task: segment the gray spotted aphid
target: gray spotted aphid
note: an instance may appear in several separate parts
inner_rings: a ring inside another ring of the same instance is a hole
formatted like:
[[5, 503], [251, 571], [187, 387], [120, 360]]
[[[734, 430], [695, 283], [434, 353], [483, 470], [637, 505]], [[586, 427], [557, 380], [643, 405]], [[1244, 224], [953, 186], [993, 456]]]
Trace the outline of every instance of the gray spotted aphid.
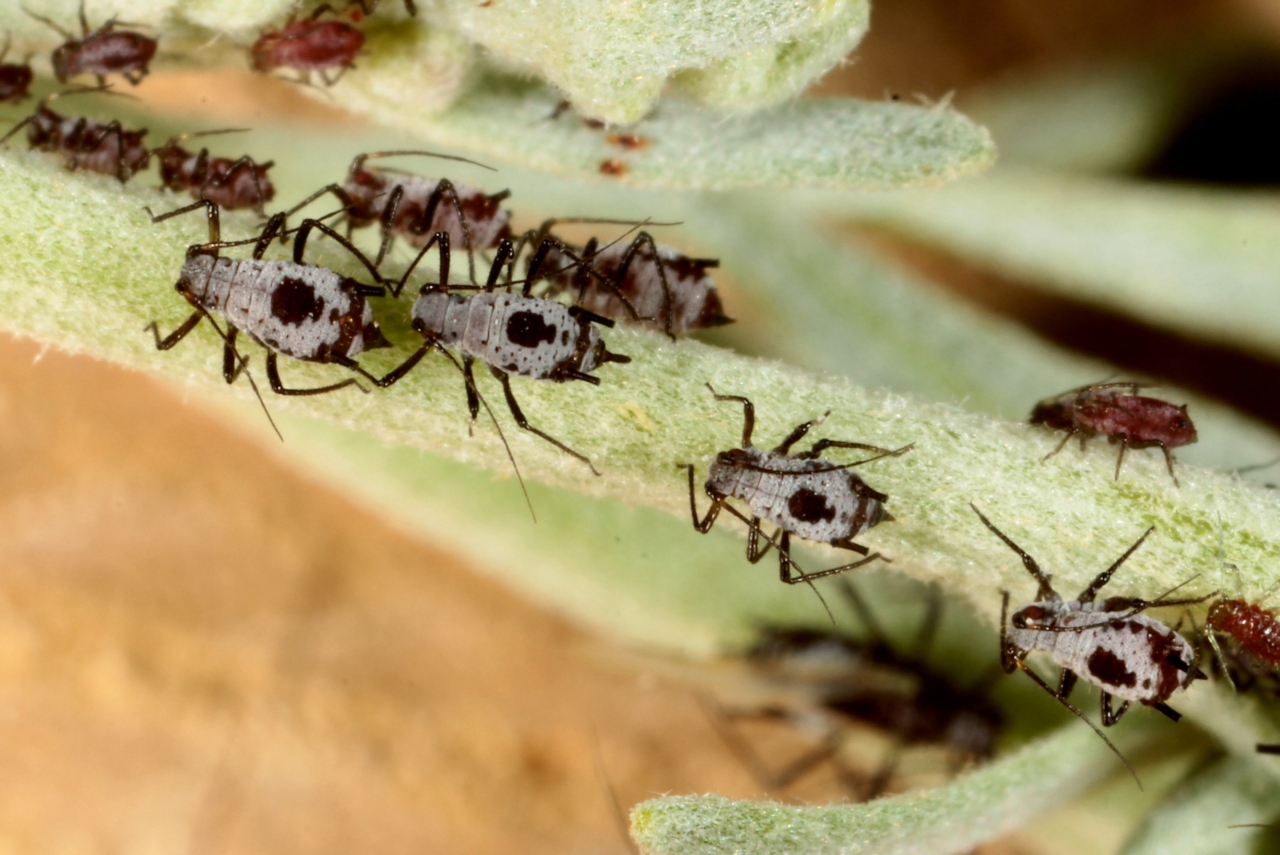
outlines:
[[[440, 283], [423, 287], [412, 308], [412, 325], [426, 340], [426, 347], [453, 347], [462, 353], [469, 407], [473, 420], [479, 412], [472, 367], [477, 360], [485, 364], [502, 386], [507, 406], [518, 425], [587, 464], [598, 475], [589, 458], [528, 423], [509, 384], [511, 375], [556, 382], [579, 380], [598, 385], [600, 380], [590, 373], [608, 362], [629, 363], [630, 357], [609, 352], [596, 324], [612, 328], [613, 322], [580, 308], [529, 295], [533, 274], [526, 280], [522, 294], [497, 289], [503, 268], [511, 263], [515, 253], [510, 239], [500, 243], [485, 286], [466, 296], [449, 286], [449, 234], [443, 231], [432, 238], [439, 246]], [[534, 274], [557, 243], [548, 239], [536, 251], [530, 267]], [[419, 254], [414, 266], [431, 247], [430, 242]]]
[[[1193, 680], [1206, 678], [1194, 664], [1198, 659], [1195, 649], [1173, 629], [1141, 613], [1150, 608], [1197, 604], [1214, 595], [1183, 599], [1111, 597], [1098, 602], [1095, 597], [1120, 566], [1139, 548], [1155, 528], [1150, 528], [1074, 599], [1064, 602], [1036, 561], [970, 504], [985, 526], [1020, 557], [1025, 567], [1039, 585], [1035, 600], [1008, 614], [1009, 593], [1002, 590], [1001, 661], [1006, 674], [1020, 669], [1081, 719], [1088, 721], [1067, 699], [1080, 678], [1101, 688], [1101, 720], [1104, 728], [1115, 724], [1134, 701], [1154, 708], [1176, 722], [1181, 716], [1164, 703], [1171, 695], [1188, 687]], [[1034, 651], [1046, 652], [1062, 671], [1057, 691], [1027, 666], [1026, 658]], [[1123, 701], [1117, 710], [1112, 708], [1113, 697]], [[1090, 723], [1119, 757], [1118, 750]]]
[[[354, 358], [366, 350], [391, 346], [375, 321], [367, 297], [384, 296], [383, 285], [368, 285], [323, 267], [303, 262], [308, 236], [317, 229], [338, 241], [358, 258], [380, 284], [383, 280], [370, 262], [347, 241], [319, 220], [306, 219], [295, 233], [292, 261], [262, 260], [262, 255], [281, 227], [283, 216], [274, 216], [257, 238], [238, 241], [221, 241], [218, 205], [203, 199], [191, 205], [152, 218], [155, 223], [202, 207], [207, 210], [210, 241], [189, 247], [176, 289], [196, 310], [177, 330], [162, 338], [156, 323], [150, 324], [158, 350], [171, 349], [206, 317], [217, 327], [212, 315], [221, 315], [230, 326], [224, 337], [224, 378], [231, 384], [244, 369], [245, 361], [236, 354], [235, 341], [240, 330], [267, 349], [266, 372], [273, 391], [283, 395], [316, 395], [359, 384], [354, 377], [320, 387], [300, 389], [285, 387], [279, 375], [277, 359], [281, 355], [308, 362], [339, 364], [383, 388], [396, 382], [426, 354], [426, 344], [383, 378], [373, 377]], [[252, 259], [234, 259], [218, 256], [219, 248], [254, 244]]]
[[[820, 419], [799, 424], [774, 450], [766, 451], [753, 446], [754, 406], [746, 397], [720, 394], [708, 384], [717, 401], [738, 401], [744, 406], [744, 422], [741, 447], [719, 453], [709, 469], [705, 489], [713, 504], [700, 521], [695, 492], [695, 466], [687, 464], [690, 504], [695, 529], [706, 534], [724, 509], [748, 524], [747, 559], [756, 564], [773, 546], [778, 548], [781, 581], [790, 584], [804, 583], [862, 566], [882, 556], [853, 541], [875, 525], [893, 519], [882, 507], [889, 497], [869, 487], [851, 467], [911, 451], [913, 444], [894, 450], [842, 440], [818, 439], [807, 452], [790, 454], [791, 446], [805, 436]], [[790, 557], [791, 535], [849, 550], [866, 557], [831, 569], [805, 574]], [[847, 464], [834, 464], [818, 459], [827, 448], [859, 449], [877, 452], [875, 456]], [[731, 497], [745, 502], [751, 510], [750, 518], [727, 503]], [[778, 527], [777, 540], [761, 531], [762, 518]], [[762, 536], [766, 541], [762, 549], [758, 543]]]

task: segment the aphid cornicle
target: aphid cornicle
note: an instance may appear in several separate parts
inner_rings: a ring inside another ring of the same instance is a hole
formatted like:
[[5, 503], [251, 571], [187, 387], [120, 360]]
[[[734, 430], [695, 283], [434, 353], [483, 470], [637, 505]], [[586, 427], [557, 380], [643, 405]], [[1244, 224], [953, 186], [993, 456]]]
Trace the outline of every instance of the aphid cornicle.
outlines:
[[[1126, 450], [1159, 447], [1163, 452], [1170, 475], [1177, 485], [1173, 456], [1170, 449], [1197, 442], [1197, 434], [1184, 405], [1178, 406], [1156, 399], [1135, 394], [1142, 384], [1127, 382], [1116, 382], [1084, 386], [1039, 402], [1033, 409], [1029, 421], [1067, 432], [1062, 442], [1043, 459], [1056, 455], [1073, 436], [1080, 435], [1082, 445], [1088, 438], [1101, 435], [1120, 445], [1115, 473], [1118, 479]], [[1128, 389], [1130, 394], [1122, 394], [1111, 389]]]
[[[218, 205], [204, 200], [153, 218], [154, 223], [201, 208], [207, 210], [210, 241], [189, 247], [176, 288], [196, 311], [173, 332], [163, 338], [154, 322], [147, 328], [154, 333], [157, 350], [168, 350], [177, 344], [203, 320], [217, 314], [226, 320], [230, 329], [224, 336], [224, 379], [231, 384], [245, 367], [235, 350], [236, 334], [242, 330], [267, 350], [266, 372], [273, 391], [283, 395], [316, 395], [359, 384], [354, 377], [316, 388], [286, 388], [279, 375], [277, 360], [279, 354], [307, 362], [332, 363], [345, 367], [381, 387], [389, 386], [405, 375], [427, 352], [427, 344], [382, 378], [371, 375], [354, 359], [363, 351], [390, 346], [373, 317], [367, 298], [386, 294], [376, 268], [349, 242], [319, 220], [306, 219], [295, 233], [292, 261], [270, 261], [261, 259], [284, 219], [274, 216], [257, 238], [238, 241], [221, 241]], [[307, 238], [315, 229], [338, 241], [368, 268], [378, 285], [369, 285], [304, 261]], [[252, 259], [231, 259], [218, 255], [220, 248], [254, 244]]]
[[15, 103], [28, 97], [29, 89], [33, 77], [33, 73], [28, 60], [21, 63], [4, 63], [11, 45], [11, 33], [7, 33], [3, 47], [0, 51], [0, 103]]
[[68, 40], [52, 52], [53, 69], [58, 82], [63, 83], [80, 74], [93, 74], [100, 85], [105, 85], [105, 74], [120, 74], [136, 86], [149, 72], [148, 66], [157, 49], [157, 41], [140, 33], [120, 28], [136, 25], [121, 24], [113, 17], [96, 30], [90, 31], [82, 0], [78, 11], [82, 34], [79, 39], [48, 18], [24, 9], [28, 15], [51, 27]]
[[[318, 72], [325, 85], [333, 85], [354, 63], [355, 57], [363, 47], [365, 38], [360, 30], [343, 21], [331, 20], [320, 21], [319, 16], [332, 9], [326, 4], [317, 8], [309, 18], [299, 21], [291, 19], [280, 29], [264, 33], [250, 49], [251, 63], [254, 70], [263, 73], [268, 73], [278, 68], [288, 68], [299, 72], [303, 82], [309, 82], [311, 72]], [[336, 69], [338, 73], [332, 77], [326, 73]]]
[[[756, 564], [775, 545], [778, 551], [780, 580], [789, 584], [805, 583], [864, 565], [882, 556], [853, 541], [878, 523], [894, 519], [882, 507], [889, 497], [871, 488], [851, 468], [890, 456], [898, 456], [912, 450], [914, 443], [895, 450], [843, 440], [818, 439], [808, 451], [792, 455], [789, 449], [822, 419], [801, 423], [773, 450], [765, 451], [751, 445], [754, 422], [754, 405], [746, 397], [720, 394], [707, 384], [717, 401], [739, 401], [745, 410], [741, 447], [719, 453], [709, 469], [705, 490], [713, 501], [704, 518], [699, 519], [695, 490], [695, 466], [687, 464], [690, 504], [694, 527], [701, 533], [708, 533], [724, 509], [748, 524], [747, 559]], [[866, 557], [831, 569], [807, 573], [794, 566], [790, 553], [791, 535], [849, 550]], [[827, 448], [851, 448], [877, 452], [875, 456], [849, 464], [837, 465], [818, 459]], [[731, 497], [745, 502], [751, 510], [750, 518], [727, 503]], [[761, 519], [777, 525], [777, 540], [761, 532]], [[758, 546], [762, 536], [766, 545]]]
[[[383, 151], [361, 154], [353, 160], [343, 184], [328, 184], [285, 212], [290, 216], [326, 193], [332, 193], [342, 202], [348, 230], [380, 223], [382, 240], [375, 262], [380, 264], [395, 237], [400, 236], [417, 248], [425, 248], [442, 232], [448, 233], [451, 246], [461, 246], [470, 253], [491, 249], [510, 236], [510, 213], [500, 205], [510, 194], [508, 190], [489, 195], [479, 188], [446, 179], [430, 178], [367, 166], [369, 160], [397, 156], [424, 156], [467, 163], [488, 169], [492, 168], [468, 159], [424, 151]], [[473, 283], [475, 270], [469, 270]]]
[[[410, 271], [433, 245], [438, 243], [440, 283], [423, 287], [412, 308], [412, 325], [431, 346], [453, 347], [462, 353], [469, 409], [474, 420], [478, 411], [472, 367], [477, 360], [486, 364], [501, 384], [509, 410], [519, 426], [587, 464], [595, 475], [599, 473], [589, 458], [528, 423], [511, 389], [510, 375], [557, 382], [579, 380], [598, 385], [600, 380], [590, 373], [606, 363], [629, 363], [630, 357], [610, 352], [595, 325], [611, 327], [613, 322], [585, 310], [529, 295], [532, 275], [520, 294], [497, 290], [503, 268], [511, 263], [515, 250], [510, 240], [501, 241], [484, 287], [466, 297], [449, 289], [449, 234], [443, 231], [421, 250]], [[535, 274], [548, 253], [559, 246], [549, 239], [537, 249], [530, 267]]]
[[[649, 233], [641, 232], [627, 244], [617, 241], [600, 248], [598, 239], [592, 238], [584, 247], [571, 247], [584, 264], [570, 264], [554, 253], [546, 261], [544, 272], [548, 285], [544, 295], [553, 297], [565, 293], [573, 295], [577, 305], [619, 322], [640, 324], [664, 331], [671, 336], [731, 323], [733, 319], [726, 316], [714, 282], [706, 271], [719, 266], [718, 259], [693, 258], [671, 247], [656, 243]], [[556, 223], [614, 222], [605, 220], [563, 219], [548, 221], [522, 239], [546, 237]]]
[[3, 145], [24, 126], [28, 128], [27, 136], [29, 147], [61, 155], [66, 166], [71, 170], [84, 169], [113, 176], [124, 183], [149, 162], [150, 152], [142, 141], [148, 130], [124, 130], [118, 121], [104, 123], [81, 117], [64, 117], [48, 108], [49, 102], [60, 96], [102, 91], [99, 89], [80, 89], [51, 94], [42, 99], [33, 113], [15, 124], [0, 140]]
[[[1205, 676], [1196, 666], [1196, 650], [1174, 630], [1141, 612], [1151, 608], [1198, 604], [1213, 595], [1179, 599], [1161, 597], [1151, 601], [1126, 597], [1113, 597], [1097, 602], [1097, 593], [1155, 529], [1150, 528], [1109, 567], [1098, 575], [1074, 600], [1064, 601], [1033, 557], [1026, 553], [971, 504], [983, 524], [1021, 558], [1024, 567], [1039, 585], [1035, 600], [1009, 613], [1009, 592], [1002, 591], [1001, 630], [1001, 662], [1006, 673], [1021, 670], [1081, 719], [1088, 721], [1067, 699], [1079, 678], [1101, 688], [1101, 720], [1104, 728], [1115, 724], [1134, 702], [1153, 707], [1176, 722], [1181, 716], [1164, 703], [1169, 697]], [[1046, 652], [1062, 670], [1057, 691], [1027, 666], [1027, 657], [1034, 651]], [[1119, 709], [1112, 710], [1112, 698], [1122, 699]]]
[[180, 144], [184, 139], [229, 131], [212, 131], [174, 137], [151, 152], [159, 162], [160, 177], [164, 187], [178, 192], [187, 191], [197, 199], [206, 199], [225, 209], [251, 208], [263, 215], [263, 205], [274, 197], [274, 188], [266, 174], [274, 162], [256, 163], [249, 155], [234, 159], [210, 155], [208, 149], [203, 148], [198, 152], [191, 152]]
[[[1004, 722], [1003, 712], [990, 700], [990, 688], [998, 669], [964, 686], [951, 673], [926, 662], [941, 618], [941, 600], [935, 587], [911, 643], [905, 649], [893, 644], [852, 582], [841, 578], [838, 587], [867, 630], [862, 638], [840, 632], [770, 627], [763, 630], [759, 641], [747, 652], [747, 659], [760, 676], [782, 689], [796, 689], [811, 702], [805, 709], [786, 702], [748, 708], [719, 710], [725, 721], [758, 720], [811, 721], [813, 705], [823, 714], [824, 735], [819, 746], [774, 773], [735, 728], [723, 727], [721, 734], [764, 785], [772, 789], [785, 788], [824, 762], [830, 762], [855, 797], [865, 801], [884, 793], [894, 779], [902, 749], [931, 746], [947, 749], [952, 773], [965, 764], [989, 759]], [[850, 768], [841, 756], [846, 731], [854, 724], [875, 728], [893, 737], [897, 745], [880, 769], [868, 776]]]

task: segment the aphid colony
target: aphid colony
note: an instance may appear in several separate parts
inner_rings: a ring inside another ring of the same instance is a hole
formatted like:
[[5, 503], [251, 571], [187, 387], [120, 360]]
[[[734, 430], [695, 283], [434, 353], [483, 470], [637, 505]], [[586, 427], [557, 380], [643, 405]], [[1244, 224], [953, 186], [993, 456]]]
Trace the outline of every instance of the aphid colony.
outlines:
[[[0, 142], [26, 127], [29, 146], [58, 156], [69, 170], [90, 170], [127, 182], [156, 159], [163, 188], [191, 194], [195, 203], [153, 216], [156, 223], [188, 212], [206, 212], [209, 240], [188, 247], [174, 286], [192, 313], [167, 336], [151, 323], [156, 348], [170, 350], [206, 319], [221, 338], [225, 382], [253, 377], [237, 343], [241, 332], [266, 350], [265, 372], [272, 391], [291, 397], [395, 385], [433, 352], [458, 368], [472, 421], [487, 404], [473, 374], [477, 361], [497, 380], [515, 424], [599, 472], [588, 456], [532, 424], [520, 406], [512, 378], [600, 384], [600, 369], [631, 360], [610, 350], [601, 332], [619, 323], [648, 327], [672, 338], [729, 322], [710, 275], [716, 259], [693, 258], [655, 241], [642, 222], [614, 242], [564, 240], [561, 225], [615, 222], [556, 218], [520, 235], [513, 232], [507, 191], [493, 192], [445, 177], [426, 177], [375, 164], [394, 155], [457, 158], [416, 151], [370, 152], [354, 158], [346, 175], [286, 210], [266, 217], [275, 190], [266, 174], [272, 163], [216, 156], [183, 144], [227, 129], [179, 135], [154, 148], [143, 142], [147, 131], [53, 111], [55, 98], [105, 90], [104, 77], [117, 73], [136, 83], [155, 52], [155, 42], [112, 19], [92, 31], [81, 9], [81, 31], [54, 52], [59, 80], [93, 74], [100, 85], [47, 95]], [[706, 534], [724, 511], [747, 524], [747, 560], [754, 564], [776, 549], [781, 582], [809, 584], [886, 558], [859, 540], [891, 517], [888, 494], [872, 487], [855, 468], [908, 454], [914, 442], [894, 449], [847, 439], [824, 438], [792, 451], [828, 414], [799, 423], [768, 451], [754, 446], [755, 406], [742, 394], [722, 394], [707, 384], [715, 401], [742, 405], [741, 444], [715, 454], [703, 486], [712, 503], [703, 515], [697, 506], [695, 465], [685, 464], [693, 526]], [[1178, 719], [1166, 701], [1201, 677], [1199, 646], [1145, 613], [1152, 608], [1198, 604], [1210, 596], [1176, 599], [1096, 596], [1151, 533], [1150, 529], [1076, 597], [1065, 601], [1033, 558], [974, 508], [981, 522], [1017, 555], [1038, 586], [1034, 599], [1010, 610], [1010, 593], [1002, 592], [1000, 656], [1004, 672], [1022, 671], [1080, 718], [1068, 697], [1080, 679], [1101, 689], [1101, 724], [1110, 727], [1136, 702]], [[874, 724], [906, 745], [943, 744], [967, 761], [989, 757], [1002, 719], [981, 688], [964, 688], [922, 662], [931, 628], [913, 658], [890, 646], [852, 587], [839, 588], [873, 633], [870, 642], [809, 630], [769, 627], [747, 657], [762, 669], [836, 650], [848, 660], [895, 674], [917, 687], [907, 695], [862, 690], [848, 677], [822, 686], [817, 704], [830, 716]], [[1186, 408], [1138, 394], [1139, 384], [1123, 382], [1084, 386], [1036, 404], [1029, 421], [1066, 433], [1046, 459], [1059, 453], [1071, 437], [1104, 436], [1120, 446], [1115, 472], [1118, 479], [1127, 448], [1160, 448], [1176, 486], [1172, 450], [1197, 440]], [[330, 81], [350, 66], [364, 39], [327, 6], [262, 37], [253, 47], [254, 66], [262, 71], [286, 67]], [[1223, 663], [1244, 658], [1273, 675], [1280, 662], [1280, 623], [1258, 603], [1222, 597], [1209, 607], [1204, 639]], [[397, 312], [421, 339], [397, 366], [378, 377], [360, 364], [364, 352], [391, 346], [377, 320], [383, 312]], [[771, 785], [782, 786], [839, 752], [835, 726], [815, 751], [773, 773], [725, 728], [731, 743]], [[366, 271], [355, 279], [307, 260], [308, 241], [318, 232], [342, 246]], [[826, 569], [804, 572], [791, 554], [793, 537], [850, 551], [858, 558]], [[284, 382], [280, 358], [337, 366], [351, 374], [321, 385], [300, 388]], [[224, 241], [219, 211], [250, 208], [267, 218], [256, 235]], [[9, 42], [0, 53], [0, 101], [21, 100], [31, 84], [30, 67], [3, 63]], [[421, 283], [409, 307], [397, 301], [424, 258], [434, 252], [438, 279]], [[873, 796], [888, 786], [890, 764], [867, 778], [842, 770], [857, 795]], [[1062, 669], [1056, 689], [1027, 666], [1031, 653], [1043, 652]], [[398, 279], [381, 269], [398, 240], [417, 253]], [[328, 194], [340, 202], [337, 211], [289, 224], [303, 208]], [[366, 255], [350, 240], [355, 231], [377, 226], [377, 251]], [[269, 260], [265, 253], [274, 241], [293, 241], [290, 261]], [[862, 459], [841, 463], [823, 458], [830, 449], [869, 452]], [[466, 283], [451, 282], [458, 249], [467, 254]], [[221, 250], [252, 246], [248, 258], [228, 257]], [[333, 216], [345, 223], [345, 235], [325, 221]], [[353, 3], [368, 15], [377, 3]], [[787, 719], [791, 713], [748, 712]]]

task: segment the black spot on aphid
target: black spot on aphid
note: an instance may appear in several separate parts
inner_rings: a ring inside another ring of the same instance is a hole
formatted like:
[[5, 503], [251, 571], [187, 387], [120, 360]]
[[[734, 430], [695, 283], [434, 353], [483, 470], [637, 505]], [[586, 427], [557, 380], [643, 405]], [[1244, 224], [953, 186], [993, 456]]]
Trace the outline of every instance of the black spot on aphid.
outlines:
[[1090, 673], [1106, 686], [1132, 687], [1136, 685], [1137, 679], [1136, 675], [1128, 669], [1123, 660], [1105, 648], [1098, 648], [1088, 659], [1087, 666]]
[[324, 299], [316, 296], [313, 286], [298, 279], [284, 278], [273, 293], [271, 307], [273, 316], [284, 324], [298, 326], [308, 319], [315, 320], [319, 318], [325, 306]]
[[793, 493], [788, 500], [788, 511], [793, 518], [800, 522], [813, 523], [829, 521], [834, 518], [836, 510], [830, 506], [825, 496], [806, 488], [800, 488]]
[[517, 311], [510, 316], [507, 323], [507, 337], [512, 343], [525, 348], [533, 349], [544, 343], [550, 343], [554, 342], [557, 330], [556, 326], [545, 323], [540, 315], [534, 312], [526, 311]]

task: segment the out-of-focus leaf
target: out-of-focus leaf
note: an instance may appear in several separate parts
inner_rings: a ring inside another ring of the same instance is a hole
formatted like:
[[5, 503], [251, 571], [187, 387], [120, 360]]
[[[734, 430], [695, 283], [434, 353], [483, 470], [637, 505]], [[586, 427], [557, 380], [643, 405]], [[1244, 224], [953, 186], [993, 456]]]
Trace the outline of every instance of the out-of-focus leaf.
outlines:
[[820, 202], [827, 212], [877, 224], [947, 250], [970, 261], [1048, 289], [1196, 337], [1226, 342], [1273, 356], [1280, 353], [1280, 212], [1275, 194], [1195, 188], [1009, 168], [974, 181], [928, 193], [825, 194]]
[[1252, 851], [1271, 851], [1252, 848], [1264, 839], [1275, 840], [1278, 829], [1229, 828], [1233, 825], [1272, 822], [1280, 812], [1280, 790], [1275, 776], [1259, 767], [1269, 759], [1236, 756], [1222, 759], [1206, 767], [1190, 778], [1151, 814], [1137, 834], [1124, 846], [1123, 855], [1232, 855]]

